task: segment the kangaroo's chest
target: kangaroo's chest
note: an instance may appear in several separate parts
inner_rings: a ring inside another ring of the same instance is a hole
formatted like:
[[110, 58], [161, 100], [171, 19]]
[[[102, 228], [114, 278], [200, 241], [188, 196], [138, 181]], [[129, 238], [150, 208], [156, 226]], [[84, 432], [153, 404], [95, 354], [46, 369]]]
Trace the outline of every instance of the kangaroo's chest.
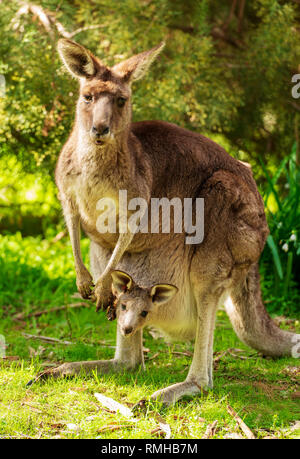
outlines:
[[117, 238], [116, 233], [118, 233], [119, 197], [119, 192], [112, 184], [109, 179], [87, 170], [77, 174], [66, 178], [65, 184], [65, 191], [72, 199], [75, 203], [78, 210], [82, 226], [85, 232], [99, 242], [103, 239], [112, 244], [116, 242]]

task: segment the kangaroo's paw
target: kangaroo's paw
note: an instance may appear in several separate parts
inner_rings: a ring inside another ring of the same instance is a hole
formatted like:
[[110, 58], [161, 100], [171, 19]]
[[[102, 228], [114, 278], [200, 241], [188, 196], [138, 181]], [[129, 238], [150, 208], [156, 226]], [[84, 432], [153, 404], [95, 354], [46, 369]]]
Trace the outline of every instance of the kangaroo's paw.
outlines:
[[104, 310], [108, 308], [108, 306], [112, 305], [113, 303], [114, 297], [111, 291], [111, 277], [110, 275], [103, 278], [100, 278], [97, 282], [93, 293], [92, 300], [96, 301], [96, 309], [97, 311], [101, 309]]
[[94, 286], [92, 277], [88, 271], [89, 270], [84, 270], [86, 271], [83, 271], [79, 274], [77, 274], [76, 284], [79, 292], [83, 299], [90, 299], [92, 294], [92, 290]]
[[157, 391], [151, 395], [151, 399], [160, 401], [167, 405], [174, 404], [176, 401], [185, 396], [196, 395], [194, 394], [205, 392], [203, 393], [207, 393], [200, 385], [194, 382], [190, 381], [186, 381], [174, 384], [163, 389]]
[[136, 415], [140, 413], [144, 413], [144, 415], [147, 411], [148, 405], [149, 407], [149, 402], [145, 399], [141, 399], [131, 408], [132, 412]]

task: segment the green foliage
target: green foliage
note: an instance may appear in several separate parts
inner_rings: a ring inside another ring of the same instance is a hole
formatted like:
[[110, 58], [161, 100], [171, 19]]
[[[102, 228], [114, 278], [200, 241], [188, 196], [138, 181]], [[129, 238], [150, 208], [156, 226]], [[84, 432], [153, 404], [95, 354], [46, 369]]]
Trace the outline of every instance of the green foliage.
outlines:
[[[298, 293], [294, 299], [294, 305], [290, 303], [291, 297], [291, 293], [290, 288], [293, 284], [292, 279], [292, 270], [295, 274], [294, 281], [299, 282], [300, 254], [300, 170], [296, 163], [297, 144], [294, 144], [291, 154], [284, 158], [272, 177], [270, 175], [262, 159], [260, 159], [261, 165], [267, 179], [268, 185], [264, 193], [264, 198], [270, 231], [262, 261], [268, 266], [270, 288], [273, 290], [276, 301], [275, 309], [280, 308], [281, 312], [297, 312], [300, 298]], [[282, 302], [283, 298], [289, 301], [291, 307], [285, 310], [286, 302]]]
[[41, 169], [30, 173], [25, 171], [17, 157], [7, 153], [4, 157], [0, 157], [0, 231], [8, 231], [13, 232], [21, 230], [23, 234], [46, 234], [52, 227], [57, 226], [57, 231], [62, 225], [60, 218], [61, 211], [57, 196], [57, 189], [50, 175], [42, 174]]
[[0, 100], [0, 154], [17, 153], [26, 166], [43, 165], [47, 171], [52, 170], [59, 151], [69, 132], [73, 118], [78, 84], [66, 75], [56, 53], [56, 44], [60, 34], [73, 33], [72, 38], [88, 47], [108, 64], [124, 59], [135, 53], [151, 47], [163, 39], [167, 41], [166, 49], [146, 78], [134, 86], [134, 119], [164, 119], [201, 132], [223, 134], [229, 140], [236, 155], [256, 158], [258, 153], [267, 154], [267, 160], [274, 162], [290, 149], [293, 139], [293, 128], [298, 132], [297, 105], [291, 97], [291, 75], [295, 73], [300, 54], [300, 46], [296, 36], [297, 4], [275, 0], [258, 0], [246, 2], [244, 11], [239, 12], [237, 7], [231, 16], [229, 2], [165, 0], [124, 0], [95, 0], [91, 3], [81, 0], [60, 2], [56, 0], [37, 1], [48, 17], [48, 24], [35, 12], [29, 10], [22, 15], [18, 13], [21, 3], [2, 0], [1, 5], [0, 30], [0, 72], [5, 75], [7, 86], [6, 97]]

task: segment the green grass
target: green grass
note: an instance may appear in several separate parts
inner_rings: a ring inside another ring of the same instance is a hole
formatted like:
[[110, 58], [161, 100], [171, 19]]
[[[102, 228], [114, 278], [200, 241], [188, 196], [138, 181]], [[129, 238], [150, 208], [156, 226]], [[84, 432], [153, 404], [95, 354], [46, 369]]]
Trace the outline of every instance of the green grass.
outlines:
[[[214, 374], [214, 389], [207, 394], [177, 402], [175, 406], [167, 407], [157, 404], [150, 404], [146, 412], [139, 413], [136, 419], [130, 420], [105, 410], [93, 395], [97, 391], [130, 407], [142, 398], [149, 398], [154, 391], [185, 378], [192, 358], [175, 352], [193, 351], [192, 343], [176, 343], [168, 346], [159, 338], [154, 340], [146, 330], [144, 346], [150, 350], [146, 354], [146, 370], [105, 375], [80, 375], [68, 380], [52, 380], [26, 387], [26, 383], [45, 367], [67, 361], [111, 358], [114, 353], [116, 323], [108, 322], [104, 313], [96, 313], [93, 306], [65, 310], [17, 320], [20, 313], [29, 314], [33, 312], [76, 303], [82, 300], [72, 297], [76, 290], [72, 255], [68, 237], [56, 242], [15, 235], [0, 237], [0, 334], [5, 336], [8, 359], [2, 359], [0, 377], [0, 437], [36, 438], [157, 438], [158, 432], [153, 432], [158, 426], [160, 416], [170, 426], [173, 439], [202, 438], [208, 425], [218, 419], [217, 429], [213, 438], [223, 438], [232, 433], [243, 435], [236, 422], [227, 411], [227, 405], [231, 405], [257, 437], [296, 438], [300, 432], [293, 427], [300, 418], [299, 401], [299, 362], [294, 359], [266, 359], [241, 343], [235, 335], [223, 310], [218, 312], [215, 340], [215, 355], [231, 348], [242, 349], [226, 353], [216, 366]], [[70, 341], [73, 345], [51, 344], [38, 340], [25, 338], [22, 333], [47, 336]], [[294, 330], [300, 329], [298, 321], [288, 321], [280, 325]], [[88, 243], [85, 239], [82, 244], [86, 263]], [[107, 426], [113, 426], [118, 430], [102, 430]], [[16, 356], [19, 360], [9, 360], [10, 356]]]

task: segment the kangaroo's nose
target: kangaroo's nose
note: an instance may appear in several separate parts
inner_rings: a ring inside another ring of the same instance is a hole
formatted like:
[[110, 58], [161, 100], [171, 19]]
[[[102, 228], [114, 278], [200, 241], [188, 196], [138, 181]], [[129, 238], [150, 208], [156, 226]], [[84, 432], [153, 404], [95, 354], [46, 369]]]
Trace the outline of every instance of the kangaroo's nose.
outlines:
[[127, 335], [131, 333], [133, 329], [132, 327], [126, 327], [124, 330], [125, 335]]
[[108, 125], [100, 125], [98, 126], [93, 126], [92, 128], [92, 132], [97, 136], [103, 136], [108, 134], [110, 130]]

